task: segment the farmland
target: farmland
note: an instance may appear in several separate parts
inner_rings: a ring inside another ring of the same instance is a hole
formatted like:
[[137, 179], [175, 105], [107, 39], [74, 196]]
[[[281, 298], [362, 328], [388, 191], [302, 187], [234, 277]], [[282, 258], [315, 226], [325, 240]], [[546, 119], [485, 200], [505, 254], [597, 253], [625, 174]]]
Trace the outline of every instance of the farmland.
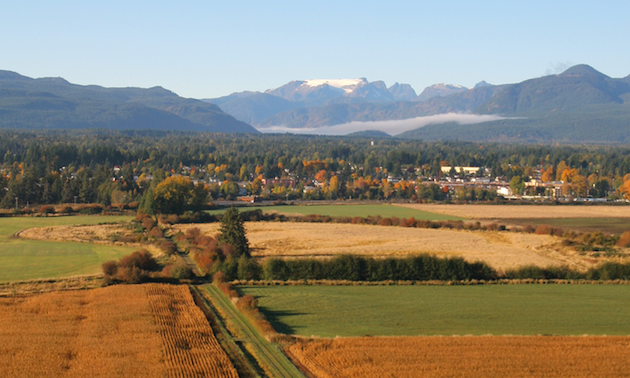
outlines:
[[91, 274], [99, 273], [102, 262], [117, 258], [130, 253], [135, 249], [125, 246], [111, 246], [83, 243], [57, 242], [34, 240], [12, 237], [15, 233], [28, 228], [37, 227], [49, 227], [61, 225], [82, 224], [94, 224], [126, 221], [132, 217], [120, 216], [71, 216], [67, 217], [30, 217], [0, 218], [0, 264], [3, 268], [0, 272], [0, 281], [9, 281]]
[[[549, 225], [549, 226], [572, 230], [579, 232], [601, 232], [615, 234], [621, 234], [627, 231], [630, 231], [630, 219], [626, 218], [537, 218], [533, 219], [510, 219], [508, 223], [519, 225], [530, 225], [534, 227], [538, 225]], [[627, 209], [630, 213], [630, 208]]]
[[342, 338], [331, 340], [316, 340], [295, 344], [289, 348], [290, 354], [318, 378], [383, 377], [485, 377], [489, 378], [498, 377], [629, 377], [627, 366], [630, 356], [630, 337], [551, 337], [511, 336], [483, 337], [403, 337], [381, 338]]
[[544, 205], [464, 205], [442, 204], [400, 204], [399, 206], [414, 210], [439, 213], [440, 214], [471, 219], [527, 219], [576, 218], [626, 218], [630, 221], [630, 206], [623, 205], [615, 206], [577, 205], [573, 206], [569, 205], [554, 206]]
[[341, 336], [483, 335], [540, 335], [544, 334], [563, 335], [630, 335], [630, 325], [627, 320], [630, 316], [629, 285], [482, 285], [478, 286], [247, 286], [239, 288], [242, 292], [257, 297], [260, 307], [279, 332], [304, 336], [334, 337]]
[[[592, 266], [593, 262], [574, 252], [556, 248], [557, 238], [546, 235], [525, 234], [521, 233], [460, 231], [444, 229], [429, 229], [347, 224], [249, 222], [245, 224], [253, 256], [261, 258], [268, 257], [316, 257], [352, 254], [376, 257], [399, 257], [423, 253], [428, 253], [440, 256], [460, 256], [470, 261], [484, 261], [494, 268], [503, 269], [532, 264], [544, 266], [565, 264], [580, 269]], [[178, 225], [178, 229], [183, 230], [197, 226], [205, 234], [213, 235], [219, 232], [219, 223], [210, 224]]]
[[[241, 208], [241, 211], [254, 210], [260, 209], [264, 212], [277, 213], [296, 215], [308, 215], [313, 214], [340, 217], [364, 217], [373, 216], [407, 218], [414, 218], [417, 220], [432, 220], [436, 221], [443, 220], [459, 220], [464, 218], [441, 213], [385, 204], [379, 205], [366, 205], [300, 205], [278, 206], [250, 206]], [[222, 213], [225, 209], [209, 211], [214, 214]]]
[[215, 339], [211, 329], [203, 314], [194, 304], [187, 287], [152, 284], [131, 286], [115, 286], [91, 290], [58, 292], [27, 296], [15, 296], [0, 299], [0, 372], [3, 377], [80, 377], [97, 376], [120, 377], [136, 376], [151, 377], [172, 377], [204, 375], [218, 377], [237, 377], [236, 371]]

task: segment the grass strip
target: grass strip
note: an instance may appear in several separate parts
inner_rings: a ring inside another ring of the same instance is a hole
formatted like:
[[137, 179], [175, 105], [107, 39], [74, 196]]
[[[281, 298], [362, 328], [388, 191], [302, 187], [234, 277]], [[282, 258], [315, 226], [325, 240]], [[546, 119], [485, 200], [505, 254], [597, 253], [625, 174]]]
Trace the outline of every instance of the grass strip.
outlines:
[[240, 347], [238, 342], [230, 333], [211, 302], [199, 290], [196, 286], [190, 285], [189, 287], [194, 300], [196, 304], [206, 316], [210, 324], [217, 339], [237, 370], [240, 377], [247, 378], [260, 378], [263, 376], [258, 373], [262, 370], [257, 364], [253, 356], [249, 355], [246, 350], [244, 350]]
[[203, 290], [211, 296], [213, 300], [221, 309], [235, 324], [253, 348], [254, 353], [268, 374], [273, 377], [305, 377], [283, 353], [278, 345], [272, 343], [265, 339], [221, 291], [213, 284], [202, 285]]

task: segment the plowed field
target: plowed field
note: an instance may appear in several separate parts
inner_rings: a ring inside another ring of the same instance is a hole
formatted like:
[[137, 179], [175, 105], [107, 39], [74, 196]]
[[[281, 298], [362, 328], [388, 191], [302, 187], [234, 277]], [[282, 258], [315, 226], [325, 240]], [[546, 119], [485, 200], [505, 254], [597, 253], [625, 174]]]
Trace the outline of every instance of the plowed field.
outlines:
[[612, 377], [630, 377], [630, 337], [539, 337], [481, 336], [477, 337], [407, 337], [385, 338], [358, 338], [310, 341], [296, 344], [289, 348], [289, 353], [317, 378], [426, 377], [482, 377], [487, 378], [498, 377]]
[[208, 323], [200, 309], [196, 307], [187, 287], [155, 284], [130, 286], [115, 286], [91, 290], [58, 292], [27, 296], [0, 298], [0, 377], [186, 377], [190, 376], [237, 377], [236, 371], [216, 340]]

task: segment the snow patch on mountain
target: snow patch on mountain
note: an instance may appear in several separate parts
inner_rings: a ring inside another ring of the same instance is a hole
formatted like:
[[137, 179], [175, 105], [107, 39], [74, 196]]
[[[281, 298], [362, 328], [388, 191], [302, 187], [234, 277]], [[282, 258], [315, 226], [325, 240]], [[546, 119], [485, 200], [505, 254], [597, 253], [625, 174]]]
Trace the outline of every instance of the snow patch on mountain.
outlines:
[[367, 84], [367, 80], [364, 78], [360, 78], [358, 79], [335, 79], [331, 80], [327, 79], [319, 79], [305, 80], [302, 85], [310, 87], [318, 87], [324, 85], [328, 85], [336, 88], [343, 89], [347, 93], [352, 92], [356, 87]]

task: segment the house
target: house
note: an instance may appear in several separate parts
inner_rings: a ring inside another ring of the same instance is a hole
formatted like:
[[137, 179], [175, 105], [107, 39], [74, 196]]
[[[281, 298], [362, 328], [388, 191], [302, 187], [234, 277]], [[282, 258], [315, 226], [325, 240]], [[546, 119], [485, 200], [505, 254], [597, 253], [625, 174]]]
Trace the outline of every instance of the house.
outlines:
[[511, 188], [508, 186], [501, 186], [497, 188], [497, 194], [503, 196], [513, 196], [513, 192]]
[[[457, 173], [463, 173], [471, 175], [475, 174], [479, 171], [480, 167], [469, 167], [455, 166], [454, 168]], [[451, 166], [442, 166], [441, 168], [441, 172], [444, 173], [449, 173], [453, 167]]]

